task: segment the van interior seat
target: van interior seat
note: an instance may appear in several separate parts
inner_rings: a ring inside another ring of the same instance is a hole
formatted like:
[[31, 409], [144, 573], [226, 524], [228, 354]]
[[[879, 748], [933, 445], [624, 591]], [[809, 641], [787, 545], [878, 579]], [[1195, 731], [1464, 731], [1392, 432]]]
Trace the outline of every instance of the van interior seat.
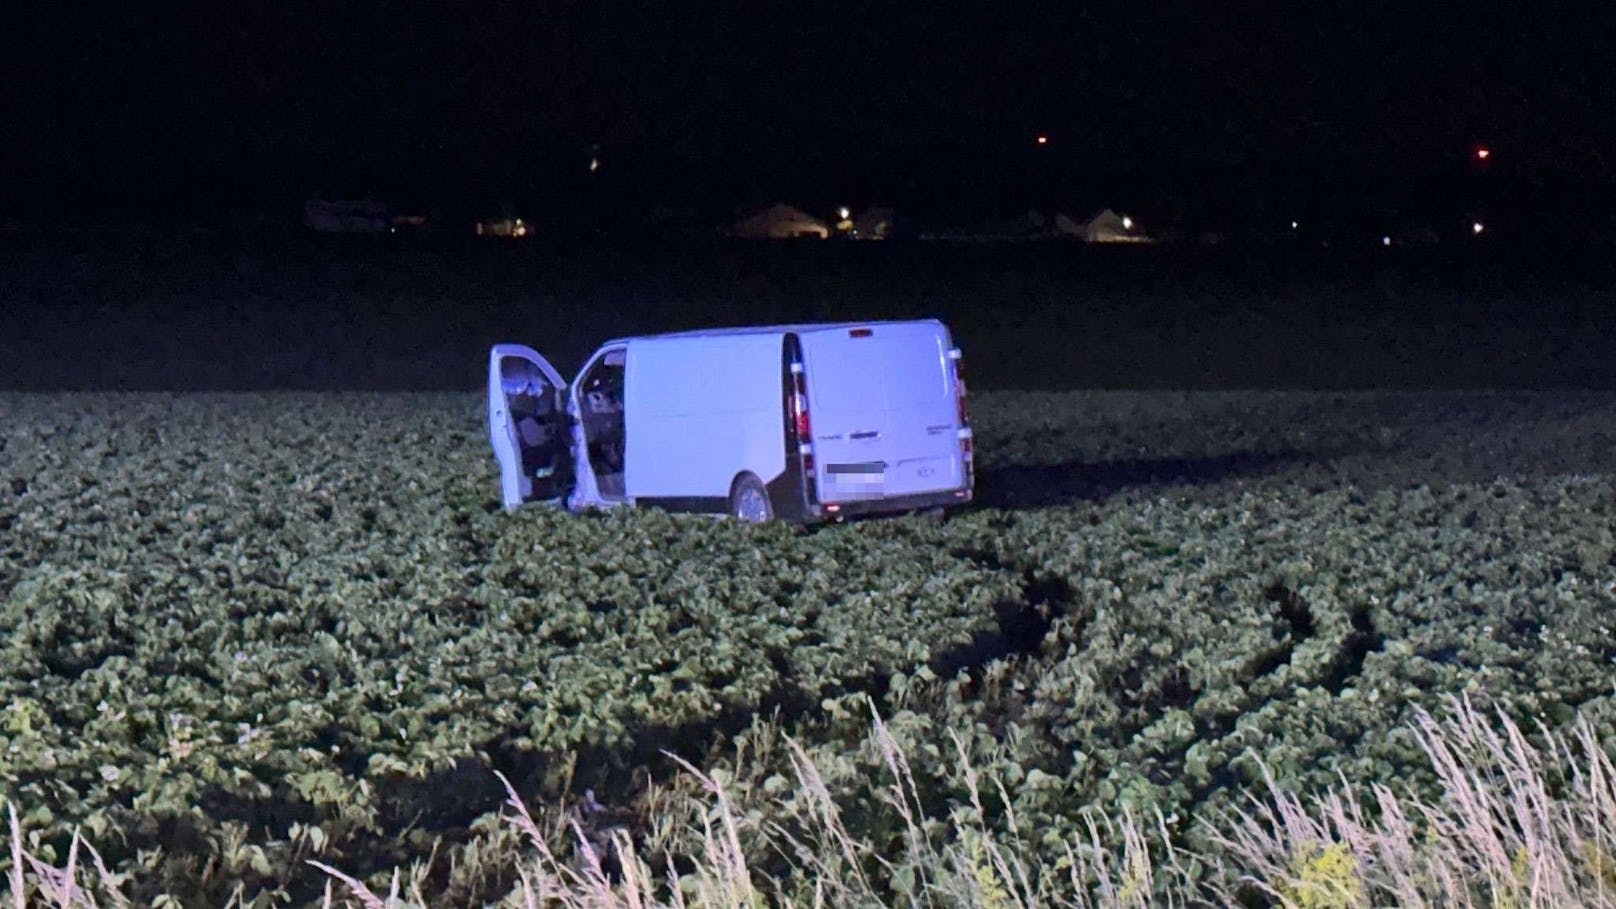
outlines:
[[508, 396], [508, 409], [517, 435], [524, 473], [531, 477], [544, 468], [553, 468], [555, 458], [559, 450], [560, 434], [557, 425], [557, 414], [550, 394], [525, 392]]

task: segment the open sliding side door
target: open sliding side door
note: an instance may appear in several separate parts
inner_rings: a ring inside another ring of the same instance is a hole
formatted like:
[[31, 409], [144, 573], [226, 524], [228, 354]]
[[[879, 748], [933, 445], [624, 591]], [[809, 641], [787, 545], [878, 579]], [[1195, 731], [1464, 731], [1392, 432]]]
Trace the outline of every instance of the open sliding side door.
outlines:
[[532, 502], [561, 505], [571, 483], [572, 435], [566, 407], [567, 386], [553, 366], [533, 349], [517, 344], [496, 344], [490, 349], [487, 398], [489, 438], [500, 471], [502, 504], [508, 512]]

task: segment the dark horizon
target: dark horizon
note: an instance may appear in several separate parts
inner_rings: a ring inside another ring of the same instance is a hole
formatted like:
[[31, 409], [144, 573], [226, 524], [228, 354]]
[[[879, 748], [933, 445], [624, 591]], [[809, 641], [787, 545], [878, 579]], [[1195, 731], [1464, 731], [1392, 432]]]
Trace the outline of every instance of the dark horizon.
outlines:
[[714, 3], [688, 14], [649, 13], [626, 4], [452, 5], [418, 1], [380, 10], [348, 4], [250, 4], [172, 15], [91, 7], [5, 14], [23, 40], [9, 68], [1, 216], [118, 209], [163, 213], [278, 209], [312, 197], [380, 196], [422, 206], [727, 204], [787, 197], [941, 209], [1097, 202], [1152, 196], [1207, 209], [1251, 198], [1348, 203], [1369, 192], [1415, 194], [1434, 179], [1462, 182], [1488, 171], [1530, 193], [1547, 186], [1573, 196], [1600, 195], [1616, 184], [1615, 51], [1600, 42], [1598, 22], [1497, 6], [1408, 13], [1387, 2], [1301, 11], [1254, 3], [1245, 14], [1102, 4], [1034, 12], [866, 11], [849, 4], [803, 6]]

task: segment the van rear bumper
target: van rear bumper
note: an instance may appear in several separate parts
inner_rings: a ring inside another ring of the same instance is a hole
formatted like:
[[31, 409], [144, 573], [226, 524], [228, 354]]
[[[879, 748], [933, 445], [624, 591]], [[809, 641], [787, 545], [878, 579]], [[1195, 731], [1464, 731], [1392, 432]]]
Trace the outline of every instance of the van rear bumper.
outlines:
[[902, 496], [854, 500], [837, 503], [824, 503], [817, 507], [820, 519], [829, 520], [839, 517], [891, 513], [964, 505], [972, 501], [973, 489], [965, 488]]

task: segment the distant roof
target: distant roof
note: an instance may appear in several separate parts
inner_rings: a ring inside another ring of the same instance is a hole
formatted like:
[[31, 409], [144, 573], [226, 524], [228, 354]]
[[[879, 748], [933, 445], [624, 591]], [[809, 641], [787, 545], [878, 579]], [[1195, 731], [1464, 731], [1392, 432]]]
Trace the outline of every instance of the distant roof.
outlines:
[[[788, 204], [777, 203], [757, 209], [751, 210], [729, 224], [727, 231], [733, 235], [760, 239], [766, 237], [783, 239], [789, 236], [815, 232], [822, 237], [828, 236], [829, 230], [824, 221]], [[777, 232], [783, 229], [789, 233]]]

